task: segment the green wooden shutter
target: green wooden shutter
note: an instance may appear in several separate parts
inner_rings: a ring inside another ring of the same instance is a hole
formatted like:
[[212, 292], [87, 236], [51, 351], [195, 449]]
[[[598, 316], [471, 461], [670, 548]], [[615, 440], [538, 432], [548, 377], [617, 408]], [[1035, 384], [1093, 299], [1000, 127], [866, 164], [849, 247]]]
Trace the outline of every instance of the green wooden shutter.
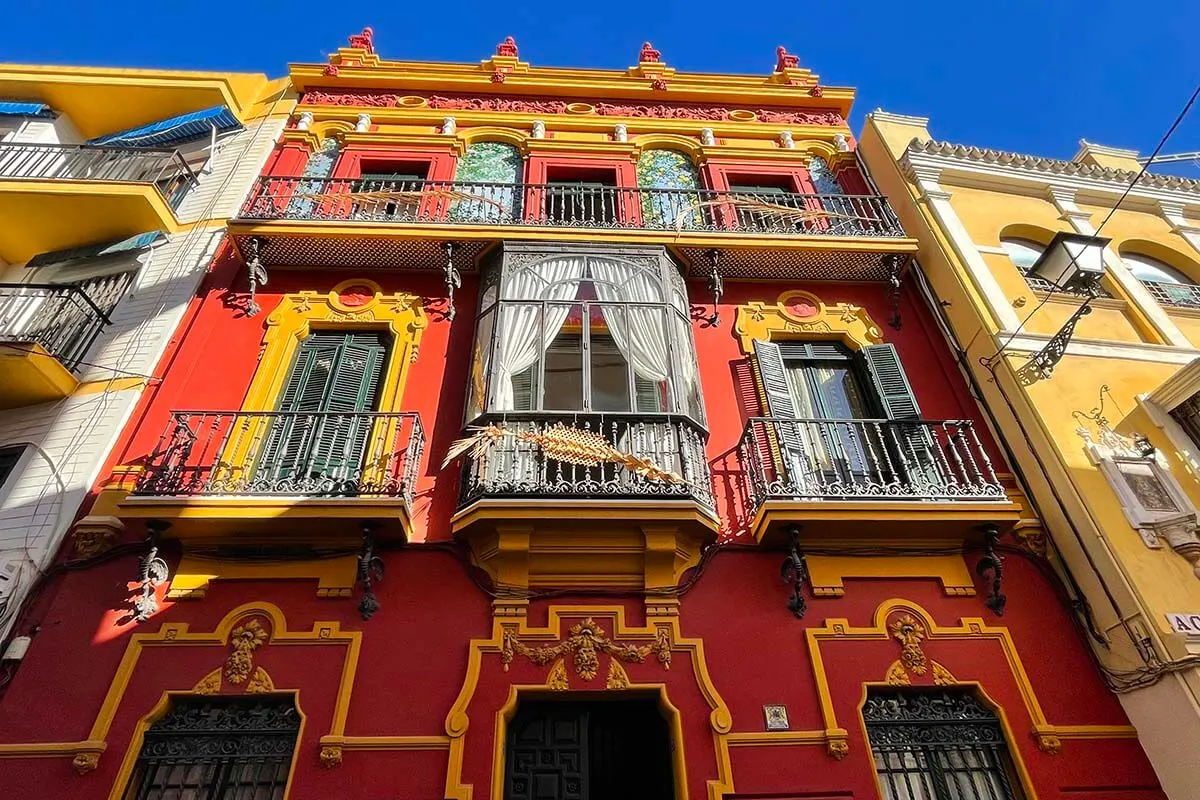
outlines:
[[531, 367], [511, 377], [513, 397], [513, 403], [512, 407], [514, 411], [529, 411], [534, 410], [534, 391], [535, 377], [538, 366], [536, 362]]
[[915, 420], [921, 417], [920, 409], [894, 346], [889, 343], [864, 346], [861, 352], [867, 370], [873, 382], [876, 393], [882, 408], [889, 419]]
[[660, 413], [665, 411], [663, 394], [661, 390], [662, 383], [634, 374], [636, 411], [646, 413]]
[[386, 335], [365, 332], [347, 333], [315, 332], [302, 342], [276, 409], [287, 414], [276, 419], [271, 426], [259, 465], [260, 476], [267, 481], [322, 476], [344, 481], [358, 475], [372, 419], [360, 413], [374, 409], [377, 402], [388, 348]]

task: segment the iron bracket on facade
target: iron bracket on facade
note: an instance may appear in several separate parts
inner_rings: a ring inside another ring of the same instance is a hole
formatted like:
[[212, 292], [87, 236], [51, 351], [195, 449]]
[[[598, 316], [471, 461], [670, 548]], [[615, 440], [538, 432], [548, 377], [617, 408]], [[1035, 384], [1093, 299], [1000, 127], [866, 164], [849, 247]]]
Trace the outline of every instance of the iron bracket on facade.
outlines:
[[1007, 598], [1002, 589], [1003, 567], [1004, 559], [995, 549], [1000, 537], [999, 529], [993, 523], [981, 527], [984, 535], [984, 554], [977, 563], [975, 569], [976, 573], [985, 578], [990, 578], [991, 586], [988, 595], [984, 601], [986, 606], [1000, 617], [1004, 614]]
[[447, 292], [447, 310], [444, 318], [452, 322], [456, 317], [455, 296], [455, 291], [461, 287], [462, 283], [461, 272], [453, 265], [453, 255], [459, 247], [458, 243], [448, 241], [443, 244], [446, 257], [444, 268], [444, 280]]
[[1054, 368], [1061, 360], [1065, 354], [1079, 320], [1092, 312], [1090, 302], [1100, 294], [1101, 290], [1097, 280], [1093, 279], [1079, 287], [1088, 297], [1063, 325], [1037, 353], [1016, 372], [1021, 385], [1031, 385], [1040, 380], [1050, 378]]
[[896, 330], [901, 330], [902, 322], [900, 307], [901, 299], [901, 273], [905, 258], [902, 254], [891, 254], [883, 256], [883, 260], [888, 272], [888, 296], [891, 312], [888, 325]]
[[792, 584], [792, 596], [788, 599], [787, 607], [799, 620], [804, 617], [807, 607], [803, 592], [804, 583], [808, 580], [808, 570], [804, 554], [799, 543], [800, 526], [793, 525], [788, 528], [789, 540], [789, 546], [788, 553], [781, 567], [781, 574], [784, 581]]
[[265, 244], [265, 240], [258, 236], [252, 236], [247, 239], [247, 246], [250, 257], [246, 260], [248, 272], [249, 297], [246, 309], [246, 315], [252, 317], [260, 312], [261, 308], [256, 301], [256, 292], [258, 287], [268, 285], [268, 275], [261, 261], [261, 251]]
[[723, 280], [718, 268], [721, 255], [721, 251], [716, 249], [708, 249], [704, 253], [709, 262], [710, 270], [707, 287], [712, 297], [712, 313], [706, 320], [710, 326], [718, 327], [720, 323], [719, 304], [724, 292]]
[[374, 530], [375, 526], [371, 523], [366, 523], [362, 526], [363, 532], [363, 548], [358, 558], [357, 577], [357, 582], [361, 584], [363, 589], [363, 596], [358, 606], [358, 610], [363, 620], [369, 620], [381, 607], [373, 589], [374, 582], [382, 581], [384, 570], [384, 561], [375, 553]]
[[134, 608], [132, 618], [135, 623], [147, 622], [159, 609], [156, 593], [157, 587], [169, 580], [169, 568], [165, 560], [158, 556], [158, 547], [161, 536], [170, 525], [162, 521], [152, 520], [147, 523], [150, 533], [147, 539], [148, 549], [139, 562], [138, 588], [139, 594], [132, 599]]

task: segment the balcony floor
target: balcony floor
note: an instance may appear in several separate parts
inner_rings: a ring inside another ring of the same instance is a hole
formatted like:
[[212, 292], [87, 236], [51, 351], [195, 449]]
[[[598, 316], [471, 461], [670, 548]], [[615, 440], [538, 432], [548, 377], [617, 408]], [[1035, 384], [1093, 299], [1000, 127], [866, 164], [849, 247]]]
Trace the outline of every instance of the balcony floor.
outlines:
[[0, 343], [0, 409], [17, 408], [61, 399], [70, 395], [79, 386], [76, 377], [39, 344], [27, 343]]
[[929, 546], [943, 547], [977, 536], [980, 525], [995, 524], [1003, 534], [1021, 519], [1021, 508], [1009, 500], [947, 501], [893, 500], [864, 501], [769, 499], [760, 504], [750, 527], [759, 543], [772, 548], [784, 548], [788, 540], [787, 528], [791, 525], [801, 525], [802, 541], [811, 546], [835, 545], [850, 548], [884, 547], [917, 549]]
[[0, 217], [4, 222], [0, 229], [0, 260], [12, 263], [21, 263], [38, 254], [116, 240], [153, 230], [176, 231], [180, 226], [173, 211], [153, 184], [97, 181], [0, 179]]

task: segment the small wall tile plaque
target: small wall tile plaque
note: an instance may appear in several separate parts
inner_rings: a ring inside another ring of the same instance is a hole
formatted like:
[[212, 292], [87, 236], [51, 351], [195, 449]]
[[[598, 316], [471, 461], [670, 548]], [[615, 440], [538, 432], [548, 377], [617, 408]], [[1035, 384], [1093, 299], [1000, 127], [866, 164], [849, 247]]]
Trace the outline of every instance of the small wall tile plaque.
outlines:
[[767, 731], [780, 730], [788, 730], [789, 728], [787, 709], [785, 705], [763, 705]]

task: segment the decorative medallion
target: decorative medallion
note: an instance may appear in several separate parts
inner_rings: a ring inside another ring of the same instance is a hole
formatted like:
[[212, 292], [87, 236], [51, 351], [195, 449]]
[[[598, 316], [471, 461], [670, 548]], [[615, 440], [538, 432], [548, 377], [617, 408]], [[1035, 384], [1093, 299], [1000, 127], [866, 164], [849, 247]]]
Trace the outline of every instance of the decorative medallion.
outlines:
[[565, 658], [569, 655], [575, 674], [583, 681], [592, 681], [599, 672], [599, 654], [604, 653], [623, 663], [643, 663], [652, 653], [666, 670], [671, 666], [671, 645], [669, 629], [658, 627], [654, 643], [638, 646], [618, 643], [607, 638], [599, 624], [589, 617], [569, 628], [570, 636], [557, 644], [535, 647], [531, 647], [522, 642], [511, 628], [505, 628], [500, 653], [505, 672], [516, 655], [521, 655], [540, 667], [561, 659], [558, 664], [563, 665], [563, 677], [566, 678]]
[[325, 746], [321, 748], [319, 756], [322, 766], [327, 769], [334, 768], [342, 763], [342, 747], [338, 746]]

